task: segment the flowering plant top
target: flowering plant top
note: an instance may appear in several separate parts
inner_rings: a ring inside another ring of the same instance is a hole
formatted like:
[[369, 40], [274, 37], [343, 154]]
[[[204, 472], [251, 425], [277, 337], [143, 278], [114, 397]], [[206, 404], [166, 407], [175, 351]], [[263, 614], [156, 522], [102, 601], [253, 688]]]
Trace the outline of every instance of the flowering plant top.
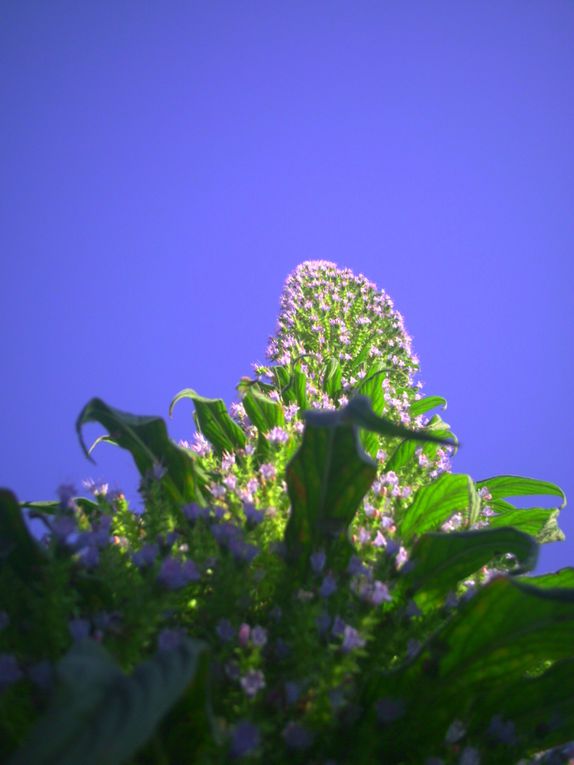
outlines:
[[[173, 443], [161, 418], [134, 416], [93, 398], [79, 415], [77, 429], [83, 448], [82, 425], [96, 420], [109, 430], [104, 438], [130, 451], [140, 474], [144, 513], [134, 513], [121, 493], [111, 494], [106, 485], [88, 482], [91, 498], [79, 497], [73, 487], [61, 487], [58, 502], [19, 503], [9, 490], [0, 490], [2, 556], [0, 571], [0, 759], [14, 765], [29, 763], [222, 763], [242, 761], [272, 763], [509, 763], [547, 749], [555, 759], [574, 735], [574, 701], [567, 690], [574, 677], [574, 577], [571, 569], [540, 577], [525, 576], [535, 563], [538, 543], [561, 538], [556, 509], [520, 509], [507, 498], [541, 493], [565, 500], [559, 486], [521, 476], [498, 476], [478, 482], [450, 468], [458, 443], [446, 422], [432, 411], [447, 404], [440, 396], [423, 396], [411, 340], [390, 298], [364, 277], [325, 261], [306, 261], [286, 280], [277, 329], [267, 348], [268, 365], [254, 364], [255, 378], [243, 377], [237, 387], [240, 398], [229, 407], [188, 387], [176, 395], [168, 411], [185, 398], [193, 402], [196, 431], [190, 442]], [[47, 533], [39, 544], [29, 535], [21, 509], [44, 522]]]

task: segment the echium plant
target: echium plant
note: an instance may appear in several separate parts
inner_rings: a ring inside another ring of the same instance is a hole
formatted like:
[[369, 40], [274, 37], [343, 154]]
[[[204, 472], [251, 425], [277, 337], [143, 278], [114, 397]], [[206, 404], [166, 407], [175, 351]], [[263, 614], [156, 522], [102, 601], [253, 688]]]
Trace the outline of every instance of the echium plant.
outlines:
[[[447, 404], [440, 396], [422, 397], [411, 340], [390, 298], [364, 278], [320, 260], [301, 264], [286, 281], [277, 330], [267, 349], [269, 365], [255, 364], [255, 378], [243, 377], [237, 388], [241, 398], [228, 411], [223, 401], [182, 389], [169, 408], [186, 397], [193, 401], [196, 432], [191, 443], [171, 441], [162, 418], [128, 415], [93, 398], [76, 422], [81, 444], [83, 424], [98, 421], [109, 433], [100, 439], [130, 450], [140, 474], [144, 511], [132, 511], [122, 494], [90, 482], [91, 497], [79, 497], [73, 487], [60, 487], [59, 501], [19, 502], [9, 490], [0, 491], [0, 760], [11, 765], [214, 765], [239, 762], [278, 763], [498, 764], [567, 761], [574, 723], [574, 568], [532, 577], [539, 543], [561, 539], [556, 509], [515, 507], [507, 498], [549, 494], [565, 504], [564, 492], [552, 483], [508, 474], [478, 481], [450, 469], [458, 441], [435, 410]], [[46, 534], [38, 542], [29, 532], [23, 512], [44, 522]]]

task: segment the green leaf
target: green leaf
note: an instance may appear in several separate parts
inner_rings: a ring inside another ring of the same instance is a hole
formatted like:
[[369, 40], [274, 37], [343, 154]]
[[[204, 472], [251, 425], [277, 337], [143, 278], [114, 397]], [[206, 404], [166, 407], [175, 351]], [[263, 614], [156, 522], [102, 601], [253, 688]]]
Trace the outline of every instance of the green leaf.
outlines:
[[562, 509], [566, 504], [566, 496], [562, 489], [556, 484], [526, 477], [510, 475], [503, 475], [481, 480], [475, 484], [480, 489], [486, 486], [494, 499], [519, 496], [538, 495], [550, 495], [562, 498], [562, 503], [558, 509]]
[[[60, 501], [47, 500], [43, 501], [20, 502], [20, 507], [51, 515], [61, 512], [62, 507]], [[70, 500], [88, 514], [99, 509], [98, 503], [83, 497], [76, 497]]]
[[336, 398], [341, 391], [342, 369], [339, 360], [335, 358], [330, 358], [324, 366], [322, 372], [322, 386], [325, 393], [332, 399]]
[[377, 467], [361, 447], [356, 426], [342, 420], [341, 410], [333, 412], [307, 411], [303, 413], [305, 424], [301, 446], [288, 464], [286, 470], [286, 479], [291, 506], [291, 514], [284, 534], [289, 557], [303, 561], [313, 549], [326, 546], [344, 535], [357, 509], [376, 476]]
[[169, 416], [171, 417], [175, 404], [183, 398], [189, 398], [193, 400], [198, 421], [201, 432], [212, 445], [219, 457], [225, 451], [230, 453], [245, 446], [246, 442], [246, 436], [242, 429], [230, 416], [222, 399], [210, 399], [201, 396], [192, 389], [188, 388], [179, 392], [172, 401], [169, 408]]
[[253, 388], [242, 398], [242, 403], [249, 418], [260, 433], [266, 433], [274, 427], [284, 425], [284, 415], [282, 406], [268, 397]]
[[438, 396], [430, 396], [419, 399], [412, 403], [410, 407], [410, 413], [412, 417], [416, 417], [429, 411], [441, 405], [446, 410], [447, 406], [447, 402], [445, 398]]
[[45, 551], [38, 544], [31, 534], [24, 519], [22, 511], [14, 493], [7, 489], [0, 488], [0, 568], [5, 562], [9, 564], [20, 577], [27, 580], [37, 574], [47, 559]]
[[[368, 399], [373, 413], [378, 416], [381, 416], [385, 408], [384, 391], [382, 385], [382, 375], [388, 371], [381, 362], [375, 362], [367, 371], [364, 378], [358, 383], [355, 389], [355, 397], [359, 391], [361, 396]], [[375, 458], [379, 447], [379, 437], [376, 432], [363, 429], [360, 434], [362, 444], [366, 451], [371, 457]]]
[[397, 519], [400, 530], [400, 536], [405, 541], [411, 540], [414, 535], [420, 535], [429, 530], [437, 530], [453, 513], [460, 512], [469, 517], [473, 503], [474, 484], [468, 475], [463, 474], [443, 473], [432, 483], [423, 487], [417, 492], [411, 505]]
[[412, 464], [415, 457], [416, 450], [419, 446], [416, 441], [410, 440], [404, 440], [398, 445], [385, 464], [385, 472], [393, 471], [397, 473], [407, 466]]
[[429, 442], [452, 445], [452, 441], [432, 434], [425, 430], [413, 430], [396, 424], [385, 418], [377, 416], [374, 412], [370, 401], [366, 396], [357, 395], [352, 398], [344, 409], [339, 410], [343, 416], [345, 420], [374, 433], [393, 438], [407, 438], [422, 442]]
[[[455, 718], [464, 721], [489, 720], [493, 715], [501, 713], [500, 700], [507, 697], [514, 683], [520, 683], [526, 674], [540, 667], [544, 662], [574, 659], [574, 591], [563, 589], [544, 589], [524, 584], [508, 577], [500, 577], [492, 580], [470, 599], [460, 605], [448, 622], [428, 640], [418, 655], [393, 672], [373, 674], [366, 683], [363, 702], [369, 707], [380, 697], [403, 698], [407, 707], [404, 717], [382, 732], [381, 747], [390, 761], [399, 756], [405, 761], [420, 762], [420, 756], [442, 745], [446, 731]], [[524, 726], [535, 726], [540, 714], [539, 701], [534, 694], [528, 693], [529, 702], [521, 712]], [[417, 730], [417, 737], [412, 736], [413, 728]]]
[[566, 567], [556, 572], [548, 573], [535, 576], [530, 576], [520, 577], [518, 581], [538, 587], [549, 588], [574, 588], [574, 567]]
[[76, 423], [76, 430], [84, 453], [93, 462], [83, 439], [82, 426], [88, 422], [97, 422], [108, 429], [110, 437], [120, 446], [130, 451], [141, 475], [145, 476], [158, 462], [167, 469], [167, 474], [160, 480], [174, 502], [181, 504], [192, 501], [205, 502], [200, 486], [205, 481], [200, 467], [189, 453], [175, 445], [168, 435], [165, 423], [159, 416], [138, 416], [113, 408], [98, 398], [92, 398], [80, 413]]
[[276, 388], [278, 389], [282, 400], [289, 404], [297, 403], [297, 398], [294, 386], [293, 385], [293, 378], [286, 366], [273, 366], [271, 370], [275, 383]]
[[486, 565], [495, 557], [508, 553], [515, 555], [520, 565], [515, 572], [519, 573], [534, 568], [537, 560], [538, 546], [530, 536], [512, 528], [501, 528], [445, 533], [426, 533], [416, 543], [411, 554], [409, 566], [402, 578], [405, 586], [417, 591], [430, 593], [434, 596], [444, 595], [450, 590], [454, 590], [457, 584]]
[[60, 684], [46, 713], [37, 721], [24, 744], [10, 761], [9, 765], [108, 765], [119, 765], [135, 754], [147, 741], [162, 718], [190, 685], [205, 677], [202, 667], [207, 660], [206, 646], [198, 641], [185, 639], [179, 647], [159, 654], [136, 668], [131, 676], [125, 676], [104, 648], [94, 641], [86, 640], [77, 644], [60, 663], [58, 670]]
[[489, 517], [489, 526], [494, 528], [502, 526], [512, 526], [534, 537], [541, 543], [560, 541], [564, 540], [565, 536], [558, 526], [557, 522], [558, 510], [543, 508], [514, 508], [511, 510], [507, 510], [495, 516]]

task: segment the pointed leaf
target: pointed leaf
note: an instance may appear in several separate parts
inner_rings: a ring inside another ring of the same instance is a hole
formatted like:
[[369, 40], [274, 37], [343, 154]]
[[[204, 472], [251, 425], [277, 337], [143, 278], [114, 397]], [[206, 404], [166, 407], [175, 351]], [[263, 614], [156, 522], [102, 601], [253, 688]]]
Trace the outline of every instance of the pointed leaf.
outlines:
[[207, 658], [204, 644], [185, 638], [179, 647], [162, 653], [137, 667], [131, 676], [125, 676], [104, 648], [93, 640], [86, 640], [77, 644], [60, 663], [58, 670], [60, 685], [48, 709], [33, 727], [24, 744], [10, 761], [9, 765], [78, 765], [119, 765], [135, 754], [149, 738], [160, 721], [189, 685], [204, 675], [200, 670]]
[[565, 536], [558, 526], [557, 521], [559, 511], [555, 509], [539, 508], [513, 508], [512, 510], [503, 512], [488, 519], [490, 527], [512, 526], [534, 537], [541, 543], [545, 543], [564, 540]]
[[274, 427], [281, 426], [285, 423], [282, 405], [267, 396], [252, 388], [242, 399], [242, 403], [249, 418], [260, 433], [266, 433]]
[[444, 473], [432, 483], [421, 488], [416, 494], [412, 503], [401, 515], [398, 519], [400, 534], [404, 541], [409, 541], [415, 534], [420, 536], [424, 532], [437, 529], [454, 513], [461, 512], [468, 518], [473, 504], [474, 484], [468, 475], [462, 474]]
[[503, 475], [482, 480], [476, 483], [478, 488], [487, 487], [489, 491], [494, 499], [519, 496], [540, 495], [548, 495], [560, 497], [563, 501], [559, 508], [562, 509], [566, 503], [566, 496], [562, 489], [556, 484], [527, 477], [508, 475]]
[[512, 528], [502, 528], [446, 533], [426, 533], [416, 543], [411, 554], [409, 567], [403, 577], [404, 585], [419, 592], [431, 593], [435, 596], [444, 595], [450, 590], [454, 590], [459, 582], [476, 572], [495, 557], [508, 553], [515, 555], [520, 565], [516, 573], [534, 568], [537, 560], [538, 546], [530, 536]]
[[519, 577], [519, 581], [539, 587], [548, 588], [574, 588], [574, 567], [566, 567], [555, 572], [534, 576]]
[[32, 536], [24, 519], [22, 511], [14, 493], [7, 489], [0, 488], [0, 567], [5, 562], [9, 563], [19, 576], [25, 579], [32, 577], [46, 561], [47, 557], [45, 552]]
[[443, 397], [437, 396], [429, 396], [416, 400], [410, 407], [410, 412], [411, 416], [416, 417], [429, 411], [441, 405], [446, 411], [447, 405], [447, 401]]
[[157, 463], [161, 464], [167, 469], [167, 473], [161, 480], [174, 502], [181, 504], [191, 501], [204, 501], [200, 486], [203, 481], [202, 472], [191, 454], [175, 445], [168, 435], [165, 423], [159, 416], [138, 416], [113, 408], [98, 398], [92, 398], [77, 418], [76, 429], [81, 445], [87, 457], [92, 461], [83, 439], [82, 426], [88, 422], [97, 422], [108, 429], [110, 437], [120, 446], [130, 451], [142, 476], [146, 475]]
[[341, 392], [342, 370], [339, 360], [335, 358], [330, 358], [323, 368], [322, 379], [322, 386], [325, 393], [332, 399], [333, 399]]
[[210, 399], [201, 396], [192, 389], [188, 388], [179, 392], [172, 401], [169, 408], [169, 416], [171, 417], [175, 404], [183, 398], [189, 398], [193, 400], [200, 430], [205, 437], [212, 445], [216, 453], [221, 456], [223, 451], [232, 452], [245, 446], [246, 442], [246, 436], [242, 429], [230, 416], [222, 399]]

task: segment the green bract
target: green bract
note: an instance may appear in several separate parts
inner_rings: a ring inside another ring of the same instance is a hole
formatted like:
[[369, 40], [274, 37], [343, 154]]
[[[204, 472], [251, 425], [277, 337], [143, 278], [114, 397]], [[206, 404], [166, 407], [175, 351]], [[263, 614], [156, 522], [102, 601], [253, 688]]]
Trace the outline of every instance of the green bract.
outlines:
[[[9, 490], [0, 490], [0, 761], [11, 764], [221, 765], [234, 762], [286, 763], [495, 764], [566, 761], [568, 742], [574, 739], [574, 569], [528, 577], [536, 563], [538, 544], [564, 538], [556, 519], [566, 500], [559, 486], [531, 478], [505, 475], [478, 481], [450, 470], [459, 443], [447, 423], [431, 411], [447, 405], [443, 397], [423, 396], [415, 377], [419, 366], [403, 321], [389, 297], [366, 279], [323, 260], [300, 265], [285, 282], [277, 331], [267, 346], [269, 366], [254, 365], [255, 378], [243, 377], [237, 387], [240, 399], [229, 407], [186, 387], [172, 399], [169, 415], [180, 398], [192, 399], [196, 431], [192, 442], [173, 443], [161, 417], [135, 416], [93, 398], [78, 416], [77, 431], [87, 457], [98, 443], [112, 443], [130, 452], [140, 473], [144, 512], [133, 512], [122, 494], [92, 483], [90, 499], [62, 486], [60, 501], [19, 502]], [[528, 495], [555, 497], [554, 508], [519, 508], [508, 499]], [[97, 421], [108, 431], [88, 451], [82, 439], [82, 426]], [[23, 510], [43, 521], [47, 534], [38, 541], [28, 531]]]

